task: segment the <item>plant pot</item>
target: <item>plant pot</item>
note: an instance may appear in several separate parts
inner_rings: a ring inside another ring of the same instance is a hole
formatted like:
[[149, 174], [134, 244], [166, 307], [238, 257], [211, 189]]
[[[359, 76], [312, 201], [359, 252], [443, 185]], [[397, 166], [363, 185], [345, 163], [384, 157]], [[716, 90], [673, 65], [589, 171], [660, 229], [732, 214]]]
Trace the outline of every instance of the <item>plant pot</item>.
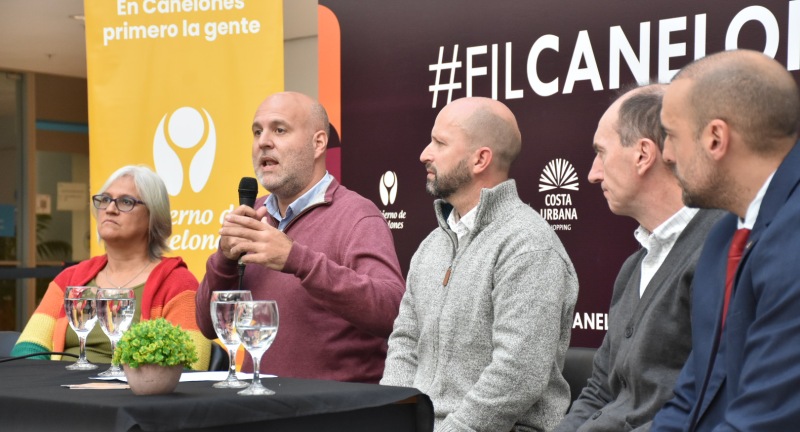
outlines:
[[133, 368], [124, 363], [122, 366], [132, 392], [137, 395], [150, 395], [167, 394], [173, 392], [177, 386], [183, 369], [183, 365], [167, 366], [163, 366], [151, 364], [145, 364], [141, 365], [137, 368]]

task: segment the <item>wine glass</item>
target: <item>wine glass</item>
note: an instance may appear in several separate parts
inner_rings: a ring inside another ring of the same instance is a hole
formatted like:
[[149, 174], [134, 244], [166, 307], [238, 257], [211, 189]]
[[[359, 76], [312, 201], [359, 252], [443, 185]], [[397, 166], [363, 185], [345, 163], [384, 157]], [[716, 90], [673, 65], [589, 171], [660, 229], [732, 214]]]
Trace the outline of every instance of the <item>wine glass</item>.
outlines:
[[[134, 316], [136, 305], [134, 289], [120, 288], [101, 288], [97, 290], [96, 298], [97, 304], [97, 318], [101, 328], [110, 340], [111, 346], [112, 358], [118, 342], [126, 330], [131, 326]], [[98, 374], [98, 376], [107, 377], [118, 377], [125, 376], [124, 371], [116, 364], [112, 360], [110, 368], [107, 370]]]
[[251, 292], [246, 290], [233, 290], [231, 291], [213, 291], [211, 295], [210, 309], [213, 326], [218, 337], [226, 347], [229, 355], [229, 372], [227, 378], [214, 384], [212, 387], [217, 388], [240, 388], [247, 387], [248, 383], [238, 380], [236, 374], [236, 353], [241, 343], [238, 335], [235, 330], [234, 321], [235, 302], [242, 300], [252, 300]]
[[96, 310], [96, 287], [78, 286], [68, 286], [65, 293], [65, 311], [71, 327], [75, 332], [79, 339], [79, 346], [80, 352], [78, 360], [74, 363], [66, 366], [66, 370], [92, 370], [98, 368], [98, 366], [87, 361], [85, 353], [86, 338], [94, 326], [97, 319]]
[[266, 300], [264, 301], [240, 301], [236, 303], [235, 312], [235, 329], [239, 336], [242, 343], [251, 355], [253, 362], [253, 377], [251, 385], [247, 388], [237, 393], [241, 395], [271, 395], [276, 393], [263, 386], [260, 381], [259, 372], [261, 357], [272, 344], [277, 334], [279, 322], [278, 307], [276, 301]]

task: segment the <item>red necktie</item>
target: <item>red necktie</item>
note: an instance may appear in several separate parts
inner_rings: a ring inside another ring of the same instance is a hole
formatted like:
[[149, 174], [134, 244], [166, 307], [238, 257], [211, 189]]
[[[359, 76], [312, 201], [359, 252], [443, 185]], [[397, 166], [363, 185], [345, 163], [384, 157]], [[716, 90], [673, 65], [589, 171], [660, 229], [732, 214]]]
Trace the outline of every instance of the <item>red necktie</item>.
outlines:
[[734, 281], [738, 265], [742, 256], [750, 233], [750, 229], [743, 228], [737, 230], [734, 234], [728, 256], [724, 301], [721, 322], [723, 328], [724, 326], [733, 289]]

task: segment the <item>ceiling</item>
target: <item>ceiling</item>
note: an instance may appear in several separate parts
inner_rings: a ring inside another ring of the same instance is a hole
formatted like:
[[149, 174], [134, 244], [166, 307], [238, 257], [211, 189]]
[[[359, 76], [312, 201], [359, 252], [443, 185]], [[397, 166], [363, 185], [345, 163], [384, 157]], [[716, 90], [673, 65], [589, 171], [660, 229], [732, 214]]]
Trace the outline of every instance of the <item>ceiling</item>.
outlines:
[[[83, 15], [83, 0], [0, 0], [0, 69], [38, 72], [77, 77], [86, 77], [86, 59], [84, 26], [82, 21], [70, 18], [70, 15]], [[316, 36], [317, 32], [316, 9], [318, 0], [283, 0], [284, 8], [284, 40], [290, 40]]]

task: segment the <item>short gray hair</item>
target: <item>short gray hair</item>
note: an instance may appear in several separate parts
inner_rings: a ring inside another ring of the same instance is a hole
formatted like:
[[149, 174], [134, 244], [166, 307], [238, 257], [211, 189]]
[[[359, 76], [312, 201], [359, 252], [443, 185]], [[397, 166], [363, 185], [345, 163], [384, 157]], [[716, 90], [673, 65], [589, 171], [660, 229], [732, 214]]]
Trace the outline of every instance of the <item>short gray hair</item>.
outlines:
[[642, 138], [651, 139], [663, 152], [664, 138], [663, 130], [660, 120], [660, 113], [666, 85], [660, 84], [652, 84], [636, 88], [630, 91], [630, 95], [620, 105], [616, 127], [622, 147], [627, 147], [631, 146]]
[[[146, 203], [149, 214], [148, 241], [149, 254], [152, 259], [160, 259], [164, 253], [170, 252], [166, 240], [171, 236], [172, 230], [169, 196], [163, 181], [153, 170], [144, 165], [127, 165], [115, 171], [101, 187], [97, 194], [102, 194], [117, 180], [124, 177], [130, 177], [133, 181], [141, 200]], [[97, 209], [92, 206], [92, 214], [97, 218]], [[98, 234], [98, 240], [102, 241]]]

